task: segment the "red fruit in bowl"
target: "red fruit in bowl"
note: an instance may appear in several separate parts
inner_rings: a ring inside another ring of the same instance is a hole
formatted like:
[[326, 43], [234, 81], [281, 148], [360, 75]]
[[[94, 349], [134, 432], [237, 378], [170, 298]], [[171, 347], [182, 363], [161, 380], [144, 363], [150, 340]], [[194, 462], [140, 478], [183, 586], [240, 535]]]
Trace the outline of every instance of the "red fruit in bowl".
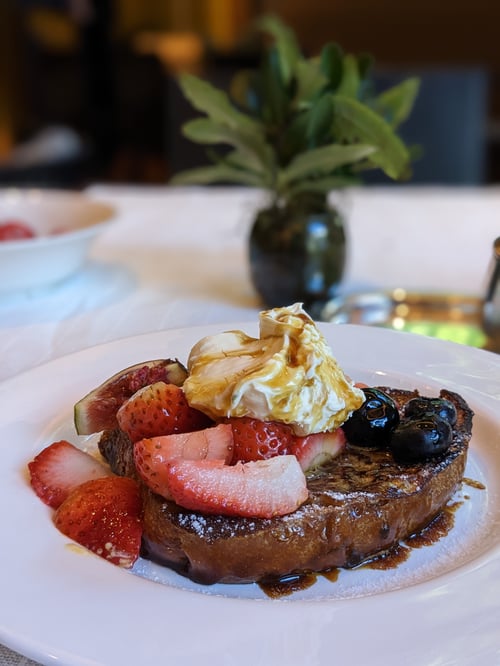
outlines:
[[268, 459], [278, 455], [286, 455], [290, 452], [295, 436], [291, 428], [285, 424], [269, 421], [263, 421], [248, 417], [228, 419], [233, 431], [234, 446], [233, 463], [238, 461], [245, 462]]
[[36, 234], [26, 223], [16, 220], [7, 220], [0, 222], [0, 241], [12, 241], [33, 238]]
[[137, 482], [127, 477], [110, 476], [104, 478], [88, 481], [75, 488], [54, 514], [54, 524], [65, 535], [99, 556], [121, 567], [130, 568], [139, 556], [142, 533], [142, 505], [139, 488]]
[[119, 428], [127, 434], [133, 442], [146, 438], [176, 433], [187, 432], [203, 429], [212, 424], [211, 419], [198, 410], [190, 407], [182, 389], [178, 386], [160, 381], [140, 389], [121, 405], [116, 415]]
[[295, 456], [283, 455], [263, 460], [226, 466], [222, 460], [173, 460], [167, 466], [168, 485], [174, 501], [184, 508], [209, 514], [218, 514], [230, 516], [270, 518], [287, 514], [296, 510], [308, 497], [308, 493], [305, 476]]
[[139, 440], [134, 445], [134, 460], [136, 468], [144, 482], [155, 492], [168, 499], [171, 498], [168, 482], [169, 475], [166, 465], [174, 459], [201, 460], [220, 460], [227, 464], [231, 461], [233, 450], [233, 439], [231, 426], [227, 424], [219, 424], [219, 425], [201, 430], [185, 433], [180, 433]]

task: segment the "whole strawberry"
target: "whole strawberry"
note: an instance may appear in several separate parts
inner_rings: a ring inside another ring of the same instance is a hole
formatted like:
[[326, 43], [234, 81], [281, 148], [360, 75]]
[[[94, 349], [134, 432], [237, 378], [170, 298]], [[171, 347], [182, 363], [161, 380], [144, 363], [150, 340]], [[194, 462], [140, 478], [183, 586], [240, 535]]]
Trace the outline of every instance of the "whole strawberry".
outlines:
[[140, 389], [129, 398], [119, 409], [116, 416], [120, 429], [127, 433], [131, 440], [135, 442], [141, 439], [170, 434], [195, 431], [207, 427], [212, 423], [211, 419], [201, 412], [189, 406], [182, 389], [176, 385], [163, 382], [157, 382]]
[[289, 454], [295, 440], [294, 433], [290, 427], [281, 423], [269, 421], [263, 421], [248, 417], [227, 419], [233, 429], [234, 450], [232, 462], [246, 462], [269, 459], [275, 456]]

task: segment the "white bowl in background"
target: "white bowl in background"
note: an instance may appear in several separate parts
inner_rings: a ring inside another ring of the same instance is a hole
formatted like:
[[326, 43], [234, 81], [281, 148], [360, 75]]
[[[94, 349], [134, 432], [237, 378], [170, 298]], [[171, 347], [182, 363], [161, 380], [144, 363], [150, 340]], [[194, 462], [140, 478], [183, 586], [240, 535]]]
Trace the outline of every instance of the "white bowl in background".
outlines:
[[36, 237], [24, 239], [0, 242], [0, 292], [40, 287], [60, 281], [79, 270], [86, 261], [91, 243], [95, 238], [111, 220], [115, 213], [114, 208], [106, 203], [95, 200], [79, 192], [59, 190], [0, 188], [0, 223], [12, 220], [23, 222], [34, 231]]

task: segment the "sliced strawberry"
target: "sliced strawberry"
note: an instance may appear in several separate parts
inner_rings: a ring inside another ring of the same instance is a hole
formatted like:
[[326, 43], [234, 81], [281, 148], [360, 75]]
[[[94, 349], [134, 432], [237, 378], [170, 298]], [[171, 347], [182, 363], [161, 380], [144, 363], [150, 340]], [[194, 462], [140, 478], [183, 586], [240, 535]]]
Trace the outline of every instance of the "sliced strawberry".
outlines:
[[325, 463], [339, 454], [344, 448], [346, 443], [346, 439], [342, 429], [339, 428], [332, 432], [328, 432], [312, 434], [304, 437], [297, 437], [291, 448], [290, 452], [296, 456], [302, 469], [306, 472]]
[[188, 433], [180, 433], [139, 440], [134, 445], [134, 459], [136, 467], [142, 479], [153, 491], [168, 499], [171, 498], [168, 485], [167, 463], [177, 458], [192, 460], [212, 459], [221, 460], [226, 463], [231, 462], [233, 451], [233, 439], [231, 426], [227, 424], [219, 424], [219, 425], [201, 430]]
[[180, 387], [160, 381], [142, 388], [135, 393], [121, 406], [116, 415], [120, 429], [127, 433], [133, 442], [146, 438], [176, 433], [193, 431], [205, 428], [212, 424], [211, 419], [201, 412], [189, 406], [183, 391]]
[[141, 516], [142, 510], [139, 488], [137, 482], [127, 477], [112, 476], [85, 482], [76, 488], [54, 513], [54, 525], [65, 535], [96, 554], [121, 567], [130, 568], [139, 556], [142, 532]]
[[75, 487], [86, 481], [111, 474], [110, 470], [90, 455], [84, 452], [66, 440], [62, 440], [53, 443], [41, 451], [28, 465], [31, 485], [42, 501], [53, 508], [57, 508], [66, 498]]
[[277, 455], [285, 455], [290, 453], [290, 449], [295, 438], [293, 431], [289, 426], [278, 422], [264, 421], [248, 417], [227, 419], [233, 430], [234, 446], [233, 463], [238, 461], [245, 462], [268, 459]]
[[193, 461], [177, 459], [167, 465], [168, 484], [174, 501], [184, 508], [210, 514], [233, 516], [270, 518], [287, 514], [296, 510], [308, 497], [305, 476], [295, 456], [284, 455], [248, 463], [239, 462], [235, 465], [226, 465], [221, 460], [201, 460]]

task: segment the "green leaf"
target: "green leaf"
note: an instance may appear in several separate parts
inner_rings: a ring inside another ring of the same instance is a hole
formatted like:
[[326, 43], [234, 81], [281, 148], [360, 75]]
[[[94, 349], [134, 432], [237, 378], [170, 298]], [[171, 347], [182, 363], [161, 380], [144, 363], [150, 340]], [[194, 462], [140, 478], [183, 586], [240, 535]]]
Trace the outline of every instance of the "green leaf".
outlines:
[[223, 91], [218, 89], [208, 82], [188, 73], [184, 73], [179, 76], [179, 84], [184, 95], [190, 102], [195, 109], [204, 113], [215, 121], [225, 124], [231, 128], [249, 131], [258, 132], [262, 131], [261, 125], [255, 120], [237, 110], [231, 103], [227, 94]]
[[378, 112], [385, 117], [393, 128], [397, 128], [407, 119], [411, 112], [419, 92], [420, 84], [420, 78], [412, 77], [392, 87], [378, 95], [375, 101], [375, 107]]
[[282, 191], [288, 198], [292, 198], [299, 194], [307, 192], [315, 192], [325, 194], [327, 194], [332, 191], [360, 184], [360, 179], [355, 176], [327, 176], [327, 177], [310, 180], [306, 180], [291, 184], [286, 190]]
[[285, 25], [277, 16], [267, 15], [258, 20], [257, 25], [261, 30], [272, 35], [275, 41], [279, 58], [279, 63], [282, 76], [284, 83], [288, 84], [291, 80], [294, 74], [297, 62], [301, 59], [301, 51], [295, 35], [292, 29]]
[[420, 159], [424, 156], [425, 152], [425, 150], [421, 145], [417, 144], [412, 144], [407, 146], [411, 162], [416, 161]]
[[[380, 169], [380, 166], [369, 158], [365, 160], [352, 165], [351, 170], [353, 174], [358, 174], [362, 172], [368, 171], [372, 171]], [[402, 181], [406, 181], [410, 179], [412, 174], [412, 169], [409, 161], [399, 175], [397, 180]]]
[[273, 47], [264, 54], [261, 65], [261, 76], [260, 81], [263, 106], [262, 110], [263, 116], [269, 124], [279, 126], [284, 122], [287, 115], [290, 100], [280, 67], [279, 56], [276, 48]]
[[228, 143], [232, 145], [234, 138], [240, 136], [232, 128], [218, 123], [208, 118], [199, 118], [186, 122], [182, 127], [182, 131], [185, 137], [194, 142], [202, 144], [221, 143]]
[[312, 109], [295, 114], [294, 114], [288, 126], [284, 129], [283, 140], [283, 144], [287, 150], [284, 154], [284, 163], [287, 164], [293, 156], [308, 149], [307, 134], [306, 136], [309, 115]]
[[361, 79], [368, 78], [372, 69], [374, 63], [374, 59], [372, 55], [368, 53], [362, 53], [357, 56], [358, 70]]
[[403, 176], [409, 164], [409, 155], [406, 147], [387, 122], [375, 112], [356, 100], [342, 95], [332, 95], [334, 110], [333, 134], [340, 141], [351, 143], [362, 143], [375, 146], [378, 150], [370, 156], [370, 162], [378, 166], [392, 179], [397, 179]]
[[356, 98], [360, 83], [360, 76], [358, 68], [357, 57], [347, 54], [343, 60], [343, 67], [341, 80], [336, 92], [338, 94]]
[[236, 148], [245, 155], [247, 166], [258, 171], [264, 169], [273, 163], [272, 151], [266, 144], [260, 133], [240, 131], [214, 121], [209, 118], [198, 118], [184, 123], [182, 130], [185, 137], [194, 142], [202, 144], [227, 144]]
[[314, 59], [309, 60], [302, 60], [297, 63], [296, 72], [297, 89], [294, 101], [294, 105], [299, 109], [310, 106], [313, 100], [324, 87], [328, 81], [326, 77], [321, 70], [319, 61]]
[[322, 49], [320, 56], [320, 66], [321, 70], [328, 80], [329, 87], [332, 91], [337, 89], [341, 81], [343, 68], [343, 51], [340, 46], [333, 42], [325, 45]]
[[372, 146], [359, 144], [355, 145], [342, 145], [334, 144], [314, 149], [297, 156], [286, 169], [281, 170], [279, 177], [279, 182], [283, 184], [297, 180], [313, 177], [323, 176], [329, 174], [339, 167], [352, 164], [373, 154], [376, 149]]
[[234, 167], [249, 173], [249, 180], [251, 179], [254, 184], [258, 182], [260, 186], [267, 187], [273, 186], [274, 166], [270, 164], [266, 167], [265, 165], [257, 170], [250, 168], [248, 160], [245, 154], [235, 149], [223, 157], [220, 161], [231, 167]]
[[305, 135], [307, 140], [307, 144], [310, 149], [315, 148], [327, 141], [329, 137], [332, 125], [333, 117], [333, 105], [331, 95], [327, 94], [320, 97], [311, 107], [307, 114], [307, 123], [305, 129]]
[[238, 183], [251, 186], [262, 187], [266, 186], [261, 177], [252, 172], [242, 170], [224, 163], [187, 170], [174, 175], [170, 181], [171, 185], [190, 185], [194, 184], [205, 185], [217, 183]]

